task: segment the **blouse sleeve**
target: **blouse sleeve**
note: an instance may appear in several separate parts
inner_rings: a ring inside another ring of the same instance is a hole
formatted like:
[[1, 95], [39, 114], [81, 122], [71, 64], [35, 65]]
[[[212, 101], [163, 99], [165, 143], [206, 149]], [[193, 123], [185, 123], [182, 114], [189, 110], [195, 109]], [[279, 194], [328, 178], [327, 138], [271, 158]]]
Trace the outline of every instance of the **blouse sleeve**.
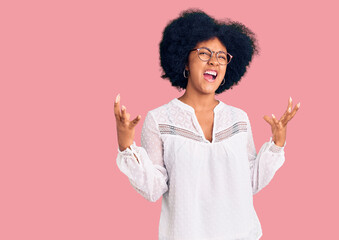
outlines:
[[144, 121], [141, 134], [141, 146], [137, 146], [135, 142], [128, 148], [122, 151], [118, 148], [117, 164], [120, 171], [124, 173], [129, 179], [130, 182], [134, 189], [146, 199], [152, 202], [156, 201], [169, 189], [167, 184], [168, 178], [167, 171], [164, 165], [163, 156], [163, 145], [160, 136], [160, 132], [157, 124], [153, 117], [151, 112], [148, 112]]
[[253, 139], [253, 136], [250, 121], [247, 115], [248, 134], [247, 149], [250, 169], [253, 195], [260, 191], [262, 189], [269, 184], [276, 172], [283, 164], [285, 160], [284, 148], [286, 144], [286, 140], [282, 147], [275, 145], [275, 144], [271, 136], [269, 141], [264, 143], [261, 148], [258, 154], [257, 154]]

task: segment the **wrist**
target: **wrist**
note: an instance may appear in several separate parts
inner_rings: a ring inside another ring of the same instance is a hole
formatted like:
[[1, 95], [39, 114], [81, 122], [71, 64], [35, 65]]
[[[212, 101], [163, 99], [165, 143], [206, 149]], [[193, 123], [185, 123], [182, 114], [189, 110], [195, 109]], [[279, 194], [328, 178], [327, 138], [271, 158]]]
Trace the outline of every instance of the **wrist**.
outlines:
[[128, 148], [132, 149], [131, 148], [130, 146], [134, 143], [130, 143], [132, 144], [123, 145], [119, 145], [119, 150], [122, 151], [126, 150]]
[[275, 145], [280, 146], [278, 147], [283, 147], [284, 146], [284, 142], [278, 142], [280, 141], [275, 142], [273, 141]]

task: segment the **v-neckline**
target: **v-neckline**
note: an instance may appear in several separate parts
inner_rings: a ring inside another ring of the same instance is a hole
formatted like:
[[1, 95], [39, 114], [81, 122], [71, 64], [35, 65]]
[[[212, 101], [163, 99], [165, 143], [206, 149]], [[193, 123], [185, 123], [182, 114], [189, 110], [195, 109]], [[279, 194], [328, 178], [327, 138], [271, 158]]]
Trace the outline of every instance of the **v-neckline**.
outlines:
[[221, 106], [222, 102], [219, 100], [216, 101], [220, 102], [214, 107], [213, 111], [214, 115], [213, 118], [212, 137], [212, 141], [207, 140], [200, 124], [197, 118], [195, 111], [193, 107], [183, 102], [177, 98], [174, 98], [174, 101], [178, 103], [180, 106], [189, 111], [193, 114], [193, 118], [202, 136], [204, 141], [210, 144], [214, 143], [215, 141], [215, 128], [216, 118], [216, 114], [219, 110]]

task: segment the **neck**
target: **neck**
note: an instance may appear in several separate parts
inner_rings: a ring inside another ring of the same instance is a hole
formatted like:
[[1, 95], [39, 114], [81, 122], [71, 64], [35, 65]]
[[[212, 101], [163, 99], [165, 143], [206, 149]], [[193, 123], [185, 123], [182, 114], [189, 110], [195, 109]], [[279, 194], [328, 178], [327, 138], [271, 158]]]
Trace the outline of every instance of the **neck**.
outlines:
[[180, 97], [178, 99], [194, 108], [195, 112], [204, 112], [213, 110], [215, 106], [219, 103], [215, 98], [215, 94], [214, 93], [212, 94], [201, 95], [191, 94], [186, 90], [184, 94]]

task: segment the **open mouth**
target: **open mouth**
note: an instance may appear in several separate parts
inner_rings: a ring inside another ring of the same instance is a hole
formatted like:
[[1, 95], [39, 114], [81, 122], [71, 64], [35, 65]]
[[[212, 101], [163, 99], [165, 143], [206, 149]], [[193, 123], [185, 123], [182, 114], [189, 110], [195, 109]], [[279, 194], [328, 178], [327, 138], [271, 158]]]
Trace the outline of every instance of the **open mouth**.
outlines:
[[215, 80], [217, 76], [217, 73], [218, 72], [209, 70], [204, 72], [204, 76], [205, 80], [206, 80], [210, 82]]

